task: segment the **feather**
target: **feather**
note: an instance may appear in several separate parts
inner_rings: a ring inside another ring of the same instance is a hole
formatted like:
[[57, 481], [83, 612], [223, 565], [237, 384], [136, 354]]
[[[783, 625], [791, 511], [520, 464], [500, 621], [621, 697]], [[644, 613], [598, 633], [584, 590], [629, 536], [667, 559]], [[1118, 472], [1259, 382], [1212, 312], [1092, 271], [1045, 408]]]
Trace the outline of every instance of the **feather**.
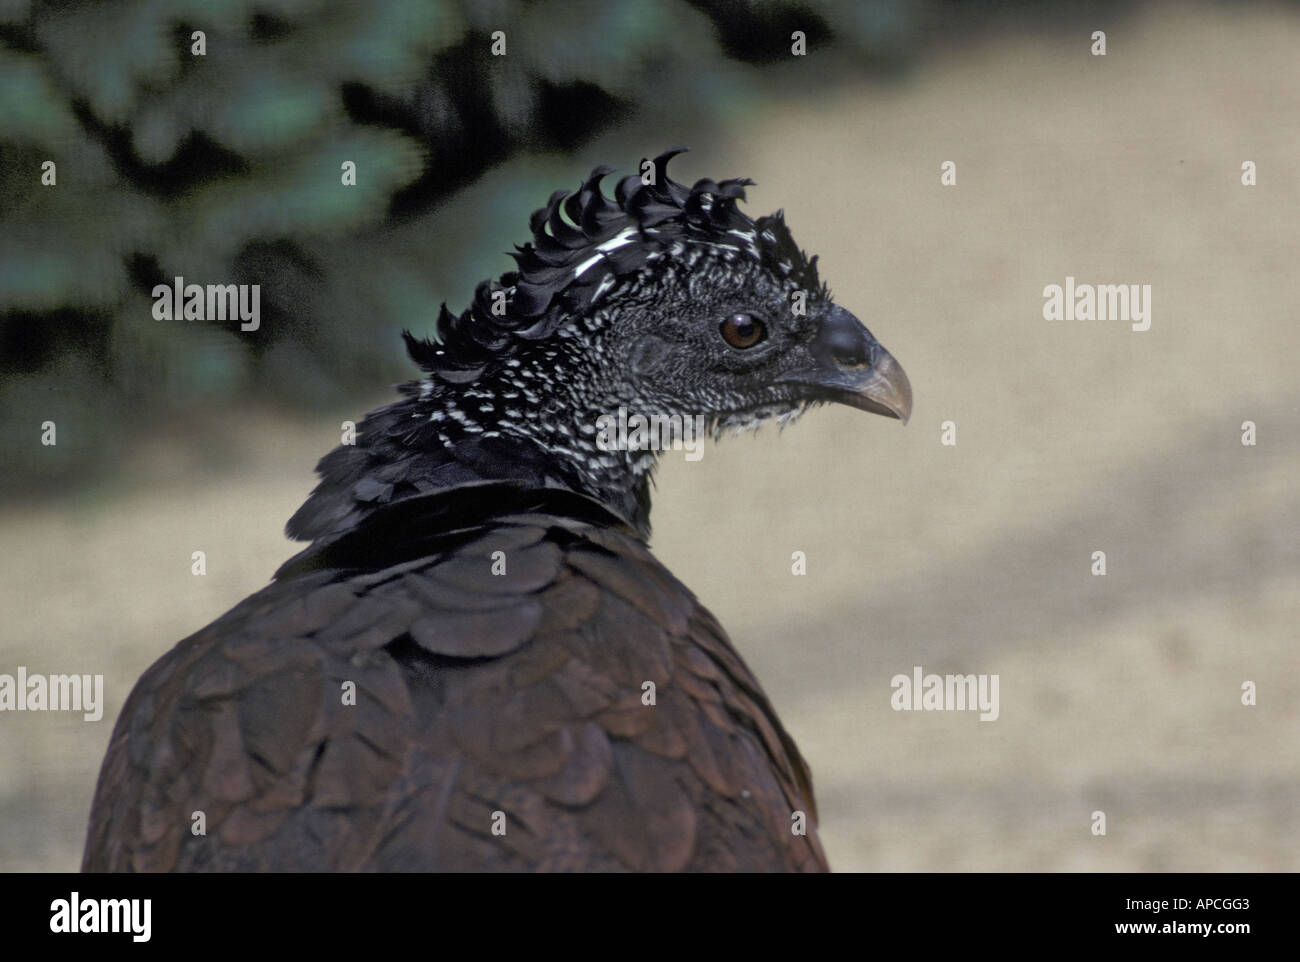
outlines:
[[[780, 214], [754, 221], [737, 208], [751, 179], [700, 180], [689, 188], [669, 178], [667, 164], [684, 149], [664, 151], [650, 163], [655, 177], [649, 185], [635, 174], [619, 180], [612, 199], [603, 193], [600, 183], [613, 169], [598, 166], [576, 191], [557, 190], [528, 220], [532, 239], [512, 253], [518, 270], [502, 275], [494, 286], [482, 281], [470, 307], [457, 316], [443, 306], [435, 326], [436, 342], [405, 335], [409, 356], [419, 367], [451, 383], [468, 383], [478, 378], [492, 361], [512, 355], [517, 341], [542, 339], [552, 334], [567, 317], [585, 310], [609, 285], [640, 271], [676, 242], [708, 242], [759, 255], [764, 265], [784, 276], [795, 276], [806, 289], [819, 289], [815, 259], [811, 260], [796, 246]], [[636, 240], [611, 256], [602, 246], [629, 229]], [[510, 290], [505, 314], [494, 313], [491, 292]]]

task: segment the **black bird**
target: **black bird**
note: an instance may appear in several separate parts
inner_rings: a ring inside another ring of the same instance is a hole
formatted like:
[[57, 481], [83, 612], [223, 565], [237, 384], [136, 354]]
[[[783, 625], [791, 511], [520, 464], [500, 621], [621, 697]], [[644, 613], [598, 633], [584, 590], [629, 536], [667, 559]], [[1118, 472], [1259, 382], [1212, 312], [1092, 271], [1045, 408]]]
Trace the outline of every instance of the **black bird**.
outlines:
[[903, 370], [854, 316], [835, 304], [778, 214], [753, 221], [736, 207], [749, 180], [699, 181], [689, 189], [666, 176], [673, 150], [602, 193], [600, 167], [573, 193], [559, 191], [531, 219], [532, 242], [516, 249], [517, 270], [479, 285], [472, 305], [457, 317], [443, 307], [433, 342], [405, 335], [409, 352], [427, 375], [362, 421], [356, 441], [323, 457], [318, 487], [286, 526], [291, 537], [312, 543], [278, 570], [273, 582], [165, 654], [141, 677], [117, 721], [93, 801], [83, 870], [825, 870], [808, 768], [759, 686], [713, 617], [647, 548], [654, 451], [613, 449], [597, 426], [622, 408], [629, 414], [700, 417], [713, 433], [791, 417], [820, 402], [839, 402], [906, 421], [912, 396]]

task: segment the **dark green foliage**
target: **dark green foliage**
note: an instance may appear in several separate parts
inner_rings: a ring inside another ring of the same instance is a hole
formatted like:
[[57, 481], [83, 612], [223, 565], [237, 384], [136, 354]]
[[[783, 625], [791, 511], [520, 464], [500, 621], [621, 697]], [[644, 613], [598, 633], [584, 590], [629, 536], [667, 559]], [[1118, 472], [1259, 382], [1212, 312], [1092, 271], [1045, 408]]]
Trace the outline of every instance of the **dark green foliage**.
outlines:
[[[86, 4], [9, 2], [0, 2], [0, 429], [7, 466], [5, 488], [77, 474], [101, 443], [117, 442], [144, 417], [177, 415], [217, 400], [262, 396], [306, 406], [406, 376], [399, 329], [428, 330], [443, 298], [459, 310], [479, 280], [504, 269], [503, 239], [522, 238], [526, 213], [544, 199], [558, 169], [539, 164], [468, 206], [456, 192], [520, 152], [567, 151], [604, 129], [650, 118], [628, 161], [664, 145], [662, 120], [688, 110], [703, 125], [754, 107], [767, 62], [788, 46], [791, 29], [805, 29], [811, 49], [840, 44], [845, 61], [888, 46], [901, 51], [908, 32], [904, 4], [553, 2], [366, 2], [163, 0]], [[261, 285], [261, 330], [241, 333], [237, 323], [153, 319], [151, 289], [180, 275], [189, 283]], [[46, 418], [61, 424], [59, 455], [32, 444]], [[494, 30], [506, 31], [507, 56], [490, 55]], [[57, 186], [40, 185], [45, 161], [57, 164]], [[357, 164], [356, 186], [341, 184], [342, 162]], [[193, 31], [205, 32], [206, 56], [191, 53]]]

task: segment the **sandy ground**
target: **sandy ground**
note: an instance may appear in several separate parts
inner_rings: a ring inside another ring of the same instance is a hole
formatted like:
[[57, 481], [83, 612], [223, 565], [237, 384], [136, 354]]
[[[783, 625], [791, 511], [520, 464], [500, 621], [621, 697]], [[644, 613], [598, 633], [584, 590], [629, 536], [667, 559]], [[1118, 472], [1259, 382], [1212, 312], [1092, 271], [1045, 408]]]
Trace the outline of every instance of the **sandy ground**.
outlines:
[[[751, 213], [783, 206], [799, 241], [822, 256], [823, 277], [907, 367], [917, 402], [909, 427], [846, 410], [817, 410], [786, 431], [727, 440], [693, 464], [670, 454], [661, 469], [655, 513], [657, 553], [719, 616], [773, 698], [814, 769], [826, 848], [837, 870], [1295, 870], [1300, 868], [1300, 403], [1296, 210], [1300, 210], [1300, 18], [1282, 8], [1212, 6], [1181, 17], [1182, 5], [1112, 27], [1107, 58], [1088, 57], [1086, 41], [1004, 36], [943, 52], [898, 87], [845, 90], [818, 107], [778, 103], [724, 141], [683, 161], [677, 176], [752, 175]], [[260, 586], [293, 547], [279, 534], [349, 407], [307, 424], [237, 411], [202, 438], [158, 438], [126, 452], [127, 470], [91, 497], [0, 515], [0, 669], [105, 672], [108, 709], [99, 724], [51, 714], [0, 717], [0, 870], [75, 869], [97, 769], [114, 717], [136, 676], [166, 648]], [[1001, 718], [981, 723], [972, 713], [891, 711], [890, 677], [913, 669], [1000, 675]], [[1152, 284], [1152, 329], [1135, 334], [1124, 321], [1044, 321], [1042, 289], [1070, 275], [1082, 282]], [[956, 162], [958, 186], [940, 187], [939, 164]], [[1258, 187], [1240, 186], [1242, 161], [1258, 164]], [[189, 574], [194, 549], [208, 552], [207, 577]], [[957, 446], [940, 445], [942, 421], [957, 423]], [[1093, 551], [1106, 551], [1108, 575], [1089, 574]], [[1258, 424], [1258, 445], [1240, 444], [1242, 421]], [[807, 552], [807, 576], [791, 575], [791, 552]], [[1240, 686], [1257, 682], [1258, 706], [1241, 705]], [[1095, 810], [1107, 815], [1106, 837], [1089, 832]]]

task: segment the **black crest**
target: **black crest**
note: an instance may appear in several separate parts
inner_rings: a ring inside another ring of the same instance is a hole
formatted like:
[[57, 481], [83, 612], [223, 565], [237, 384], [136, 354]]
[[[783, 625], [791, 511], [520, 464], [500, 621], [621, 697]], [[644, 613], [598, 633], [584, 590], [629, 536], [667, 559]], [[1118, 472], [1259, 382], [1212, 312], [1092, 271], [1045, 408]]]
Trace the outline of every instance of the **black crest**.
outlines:
[[[804, 289], [819, 289], [815, 257], [810, 260], [795, 244], [780, 213], [754, 220], [739, 210], [736, 202], [744, 199], [749, 179], [699, 180], [690, 189], [668, 178], [667, 163], [683, 149], [673, 149], [653, 159], [654, 182], [647, 184], [639, 174], [621, 178], [611, 199], [603, 193], [599, 184], [613, 169], [598, 166], [576, 192], [559, 190], [529, 219], [533, 240], [513, 252], [518, 269], [479, 284], [470, 307], [457, 316], [443, 304], [437, 321], [437, 342], [404, 334], [410, 357], [423, 368], [452, 383], [474, 380], [493, 359], [509, 354], [518, 341], [547, 338], [565, 318], [584, 313], [618, 278], [635, 274], [675, 243], [695, 241], [747, 251], [777, 275], [793, 278]], [[505, 313], [492, 310], [504, 294]]]

